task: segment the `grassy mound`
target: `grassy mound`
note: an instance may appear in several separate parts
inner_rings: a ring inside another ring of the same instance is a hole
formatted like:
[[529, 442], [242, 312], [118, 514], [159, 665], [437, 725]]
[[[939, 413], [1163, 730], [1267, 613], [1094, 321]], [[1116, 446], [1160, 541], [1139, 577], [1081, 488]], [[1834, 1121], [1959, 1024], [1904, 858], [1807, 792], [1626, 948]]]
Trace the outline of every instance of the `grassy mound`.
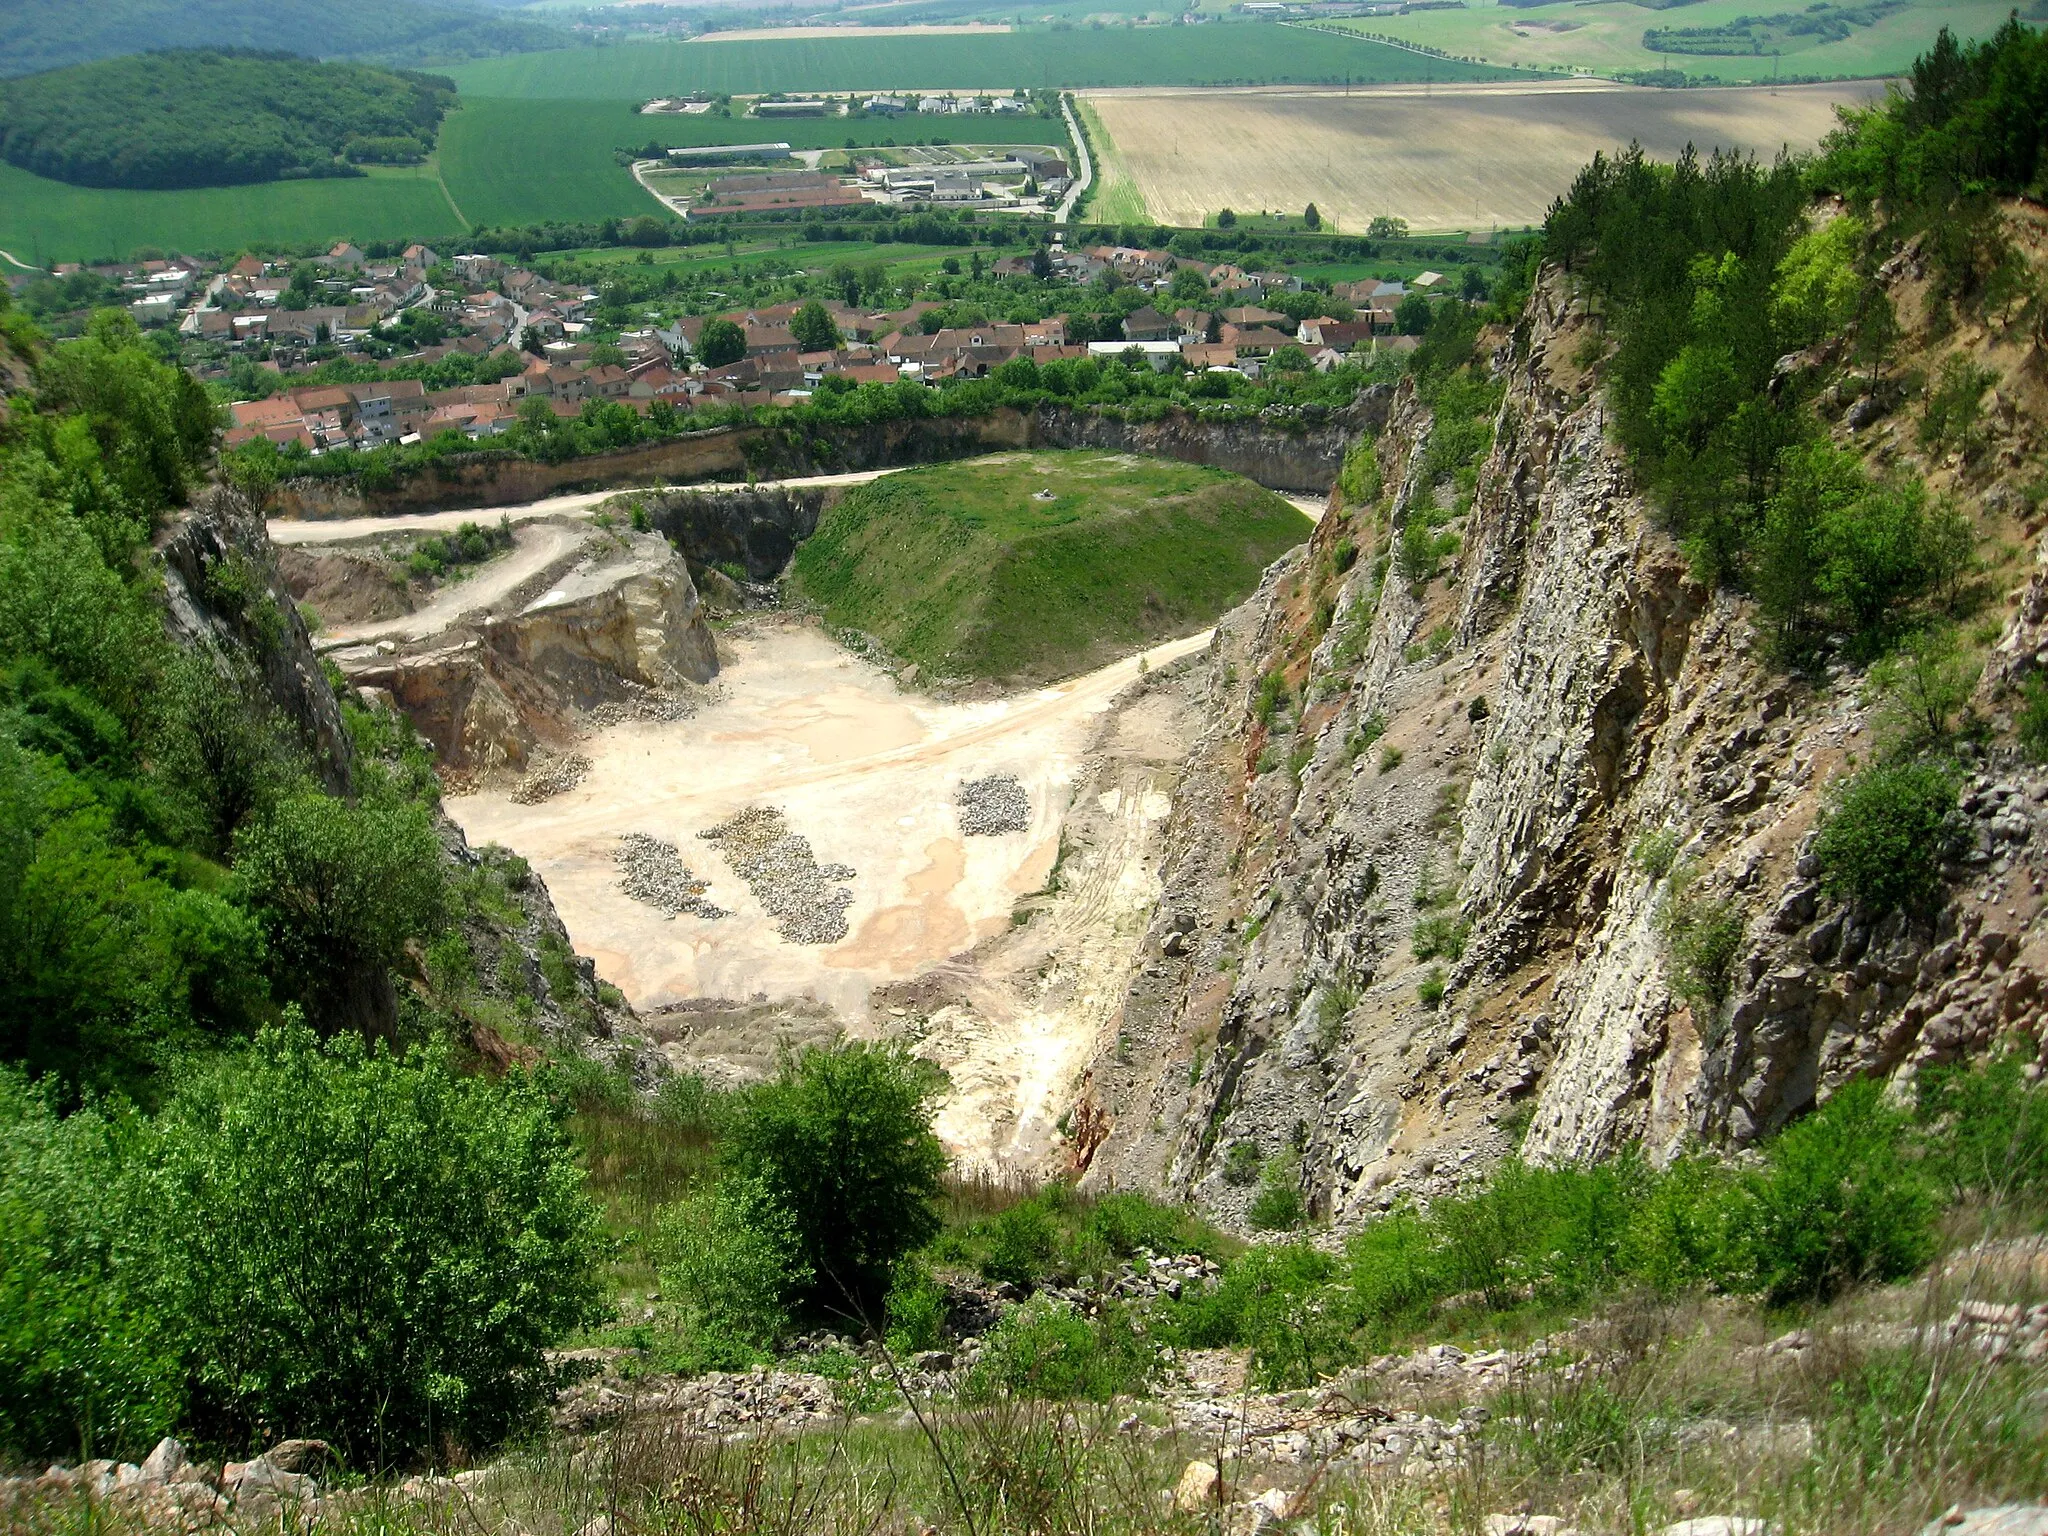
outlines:
[[937, 676], [1029, 683], [1069, 676], [1153, 642], [1199, 629], [1251, 593], [1267, 563], [1306, 537], [1310, 523], [1282, 498], [1232, 474], [1178, 463], [1095, 452], [1010, 453], [907, 472], [854, 488], [831, 509], [795, 557], [792, 589], [821, 608], [831, 624], [875, 635], [896, 654]]

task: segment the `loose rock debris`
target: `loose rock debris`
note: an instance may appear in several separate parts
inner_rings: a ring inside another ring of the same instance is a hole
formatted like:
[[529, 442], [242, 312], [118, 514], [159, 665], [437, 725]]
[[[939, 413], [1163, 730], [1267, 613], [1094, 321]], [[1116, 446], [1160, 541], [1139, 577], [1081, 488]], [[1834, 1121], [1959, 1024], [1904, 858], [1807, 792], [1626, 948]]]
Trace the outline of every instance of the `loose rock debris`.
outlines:
[[602, 728], [632, 722], [671, 723], [689, 718], [695, 714], [698, 706], [694, 699], [670, 690], [651, 688], [624, 679], [625, 699], [602, 703], [587, 711], [585, 718], [589, 725]]
[[844, 910], [853, 902], [852, 892], [842, 883], [855, 877], [854, 869], [841, 863], [817, 864], [809, 840], [789, 831], [784, 813], [772, 807], [748, 807], [698, 836], [714, 843], [776, 923], [780, 936], [794, 944], [836, 943], [850, 932]]
[[510, 794], [513, 802], [524, 805], [537, 804], [573, 788], [586, 776], [591, 766], [589, 759], [579, 754], [539, 757]]
[[968, 836], [994, 836], [1029, 828], [1031, 814], [1028, 795], [1017, 778], [1006, 774], [996, 774], [962, 784], [955, 798], [962, 833]]
[[688, 914], [712, 920], [731, 915], [704, 896], [709, 883], [695, 876], [683, 862], [676, 845], [645, 833], [630, 833], [623, 836], [615, 857], [621, 871], [620, 888], [628, 897], [673, 915]]

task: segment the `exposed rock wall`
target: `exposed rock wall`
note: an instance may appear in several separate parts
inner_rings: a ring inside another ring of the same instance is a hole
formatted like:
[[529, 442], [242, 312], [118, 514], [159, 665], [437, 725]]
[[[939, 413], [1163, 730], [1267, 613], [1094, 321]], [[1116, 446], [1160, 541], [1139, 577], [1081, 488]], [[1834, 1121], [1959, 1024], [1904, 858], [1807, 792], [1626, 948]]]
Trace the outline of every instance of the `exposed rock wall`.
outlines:
[[1319, 492], [1333, 479], [1347, 441], [1384, 418], [1388, 392], [1376, 388], [1343, 412], [1309, 408], [1284, 418], [1204, 419], [1174, 410], [1152, 421], [1129, 421], [1096, 411], [1049, 405], [1027, 412], [1005, 407], [982, 416], [925, 418], [858, 427], [753, 426], [721, 427], [552, 465], [523, 459], [502, 450], [480, 450], [446, 459], [384, 487], [366, 488], [353, 479], [298, 479], [278, 487], [278, 513], [295, 518], [336, 518], [442, 509], [517, 505], [572, 491], [710, 480], [789, 477], [904, 466], [1015, 448], [1094, 447], [1181, 459], [1238, 473], [1274, 490]]
[[354, 684], [384, 690], [434, 747], [441, 765], [460, 770], [523, 770], [539, 745], [567, 746], [575, 738], [578, 716], [602, 705], [629, 703], [635, 690], [666, 691], [711, 681], [718, 669], [717, 651], [685, 562], [658, 533], [616, 534], [568, 570], [547, 573], [542, 593], [408, 650], [362, 647], [336, 654]]
[[685, 557], [701, 566], [740, 565], [754, 582], [772, 581], [786, 567], [798, 544], [813, 533], [834, 492], [829, 488], [748, 488], [649, 492], [632, 498], [646, 510], [653, 527], [670, 539]]
[[[1701, 586], [1638, 492], [1574, 360], [1590, 323], [1552, 275], [1492, 359], [1507, 388], [1446, 576], [1414, 587], [1384, 560], [1401, 527], [1455, 490], [1426, 482], [1432, 415], [1404, 383], [1379, 440], [1385, 505], [1331, 508], [1309, 547], [1275, 566], [1259, 594], [1220, 628], [1211, 656], [1212, 722], [1181, 780], [1162, 901], [1122, 1015], [1134, 1059], [1094, 1068], [1085, 1109], [1114, 1123], [1088, 1175], [1101, 1183], [1160, 1183], [1241, 1220], [1254, 1190], [1224, 1173], [1232, 1146], [1249, 1141], [1269, 1179], [1296, 1183], [1314, 1210], [1356, 1222], [1409, 1191], [1427, 1198], [1456, 1188], [1517, 1146], [1539, 1160], [1594, 1158], [1634, 1142], [1661, 1156], [1692, 1140], [1736, 1145], [1773, 1130], [1851, 1074], [1896, 1072], [1982, 1047], [1999, 1028], [2042, 1029], [2048, 940], [2037, 936], [2048, 781], [2000, 749], [1980, 754], [1964, 807], [1975, 844], [1950, 871], [1952, 898], [1935, 919], [1869, 922], [1821, 894], [1808, 848], [1830, 781], [1873, 750], [1862, 679], [1840, 664], [1812, 684], [1772, 663], [1745, 601]], [[1743, 934], [1726, 998], [1682, 997], [1675, 991], [1665, 922], [1681, 881], [1700, 899], [1731, 902]], [[2042, 649], [2041, 602], [2021, 598], [2004, 649], [2019, 665]], [[1260, 678], [1284, 679], [1288, 702], [1266, 715]]]

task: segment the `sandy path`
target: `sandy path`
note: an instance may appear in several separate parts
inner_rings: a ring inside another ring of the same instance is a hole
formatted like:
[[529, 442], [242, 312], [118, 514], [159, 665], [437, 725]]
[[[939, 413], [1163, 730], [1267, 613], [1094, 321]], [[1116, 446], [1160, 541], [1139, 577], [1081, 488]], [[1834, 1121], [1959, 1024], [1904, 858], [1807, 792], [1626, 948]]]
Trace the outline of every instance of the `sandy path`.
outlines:
[[[1049, 688], [994, 701], [947, 705], [900, 691], [889, 676], [849, 655], [814, 627], [767, 620], [745, 635], [720, 637], [725, 664], [716, 701], [685, 722], [613, 726], [585, 743], [592, 770], [575, 789], [537, 806], [518, 806], [502, 793], [451, 799], [447, 809], [474, 842], [500, 842], [526, 856], [544, 877], [575, 943], [639, 1008], [699, 997], [812, 997], [856, 1023], [867, 1016], [871, 988], [921, 974], [1006, 928], [1016, 899], [1042, 885], [1057, 855], [1060, 828], [1089, 727], [1138, 674], [1137, 656]], [[695, 836], [740, 808], [754, 804], [780, 807], [820, 861], [852, 865], [850, 934], [835, 945], [809, 946], [786, 943], [716, 850]], [[669, 917], [620, 893], [614, 856], [621, 833], [642, 831], [674, 842], [729, 918]], [[1031, 797], [1030, 828], [998, 837], [961, 837], [952, 801], [960, 782], [994, 772], [1014, 773]], [[1161, 665], [1207, 644], [1207, 631], [1145, 652], [1147, 666]]]
[[[713, 491], [746, 489], [746, 482], [698, 482], [675, 487], [628, 487], [547, 498], [527, 504], [348, 519], [272, 519], [267, 526], [273, 543], [296, 545], [338, 544], [392, 533], [454, 530], [465, 522], [494, 522], [503, 516], [514, 524], [552, 516], [587, 516], [603, 502], [637, 489]], [[755, 488], [827, 486], [866, 483], [896, 470], [872, 470], [757, 482]]]
[[414, 642], [437, 635], [469, 616], [495, 606], [526, 581], [575, 552], [590, 535], [590, 530], [576, 521], [523, 522], [515, 528], [513, 548], [475, 570], [470, 576], [440, 588], [429, 601], [408, 615], [359, 625], [335, 625], [323, 630], [319, 638], [321, 648], [388, 638]]

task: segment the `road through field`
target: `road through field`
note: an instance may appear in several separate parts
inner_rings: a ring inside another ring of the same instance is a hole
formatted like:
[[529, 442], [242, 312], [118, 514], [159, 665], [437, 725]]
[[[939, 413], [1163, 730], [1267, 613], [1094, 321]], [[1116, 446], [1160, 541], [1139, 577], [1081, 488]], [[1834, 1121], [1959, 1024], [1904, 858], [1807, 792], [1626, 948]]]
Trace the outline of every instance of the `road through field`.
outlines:
[[1658, 90], [1590, 79], [1519, 84], [1393, 85], [1352, 90], [1274, 89], [1194, 92], [1163, 88], [1092, 91], [1085, 98], [1108, 141], [1094, 144], [1106, 178], [1112, 166], [1132, 177], [1151, 216], [1169, 225], [1199, 225], [1223, 207], [1296, 213], [1313, 201], [1327, 224], [1358, 234], [1379, 214], [1403, 218], [1417, 231], [1512, 228], [1535, 224], [1594, 154], [1637, 142], [1654, 157], [1673, 158], [1688, 145], [1738, 147], [1768, 157], [1782, 145], [1809, 148], [1835, 125], [1837, 104], [1862, 102], [1882, 93], [1881, 81], [1794, 87]]

